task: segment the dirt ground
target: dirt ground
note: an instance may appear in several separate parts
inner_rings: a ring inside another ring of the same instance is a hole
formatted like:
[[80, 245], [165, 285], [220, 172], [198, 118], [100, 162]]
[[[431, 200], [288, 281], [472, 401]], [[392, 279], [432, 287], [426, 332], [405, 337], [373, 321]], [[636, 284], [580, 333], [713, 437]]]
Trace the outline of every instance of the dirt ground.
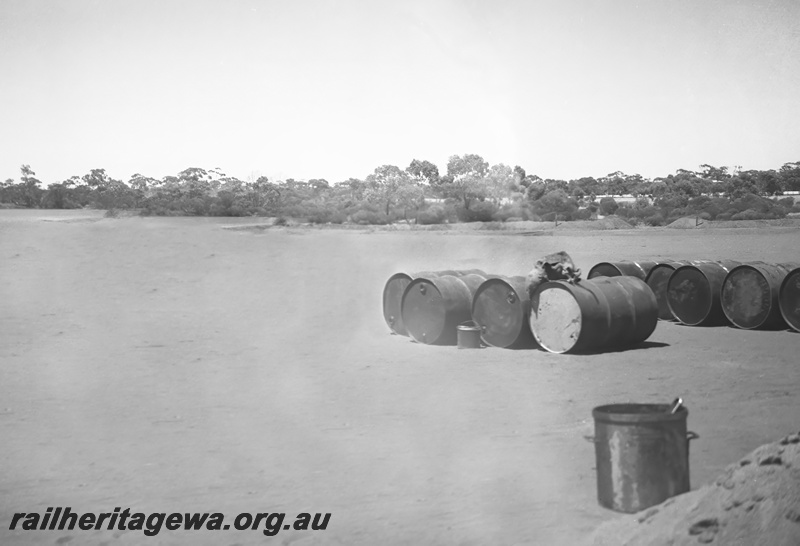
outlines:
[[[232, 219], [154, 218], [102, 219], [102, 213], [3, 210], [0, 221], [0, 544], [365, 544], [578, 544], [600, 523], [620, 516], [597, 505], [591, 411], [597, 405], [619, 402], [669, 402], [680, 394], [689, 410], [688, 426], [701, 437], [692, 441], [690, 459], [693, 489], [713, 479], [729, 464], [762, 444], [800, 430], [800, 334], [784, 331], [743, 331], [726, 327], [694, 328], [662, 322], [642, 348], [589, 356], [555, 355], [536, 350], [466, 350], [422, 345], [389, 333], [381, 314], [381, 294], [386, 278], [398, 271], [480, 268], [498, 274], [525, 274], [540, 255], [566, 249], [585, 272], [598, 261], [629, 259], [720, 259], [800, 262], [800, 230], [794, 228], [675, 230], [567, 231], [528, 236], [482, 232], [398, 232], [275, 228], [258, 232], [222, 230]], [[282, 531], [270, 539], [258, 531], [166, 531], [148, 538], [139, 531], [10, 531], [13, 512], [43, 512], [51, 506], [69, 506], [76, 512], [110, 512], [117, 506], [136, 512], [222, 512], [230, 519], [240, 512], [331, 512], [327, 531]]]

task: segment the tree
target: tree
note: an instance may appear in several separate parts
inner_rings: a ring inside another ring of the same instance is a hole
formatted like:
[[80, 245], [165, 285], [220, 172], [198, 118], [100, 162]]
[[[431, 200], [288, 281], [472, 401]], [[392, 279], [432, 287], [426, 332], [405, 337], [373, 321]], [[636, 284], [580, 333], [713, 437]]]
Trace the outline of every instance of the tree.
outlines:
[[184, 170], [178, 173], [178, 180], [183, 194], [189, 198], [201, 198], [214, 196], [220, 185], [219, 181], [215, 180], [205, 169], [193, 167]]
[[782, 194], [782, 187], [781, 180], [777, 172], [773, 170], [762, 171], [757, 174], [756, 179], [756, 184], [760, 195], [764, 195], [773, 196]]
[[39, 204], [43, 193], [43, 191], [40, 187], [41, 182], [35, 177], [35, 172], [31, 169], [29, 165], [21, 165], [21, 182], [19, 196], [21, 199], [23, 205], [30, 208], [35, 207]]
[[783, 191], [800, 191], [800, 162], [796, 162], [792, 163], [787, 163], [782, 166], [779, 172], [779, 174]]
[[106, 189], [111, 183], [111, 179], [106, 173], [105, 169], [99, 168], [101, 169], [93, 169], [87, 174], [82, 177], [83, 182], [92, 190], [99, 189]]
[[490, 165], [480, 156], [476, 154], [466, 154], [462, 156], [454, 155], [450, 157], [447, 167], [447, 179], [443, 184], [446, 195], [457, 198], [462, 201], [464, 208], [468, 211], [471, 202], [477, 199], [482, 199], [486, 197], [487, 191], [485, 180]]
[[406, 172], [393, 165], [383, 165], [375, 169], [374, 172], [367, 177], [366, 182], [368, 189], [368, 199], [374, 201], [381, 203], [387, 216], [389, 215], [392, 204], [396, 202], [397, 192], [404, 185], [410, 184], [411, 180]]
[[415, 222], [419, 211], [425, 204], [424, 191], [422, 187], [418, 184], [411, 181], [410, 182], [399, 186], [396, 193], [396, 199], [397, 205], [403, 209], [403, 216], [407, 223], [409, 222], [409, 210], [414, 212]]
[[741, 198], [749, 194], [758, 194], [758, 188], [755, 177], [756, 172], [750, 171], [745, 171], [739, 173], [731, 178], [726, 184], [725, 195], [729, 199], [733, 200]]
[[440, 177], [438, 167], [434, 164], [426, 160], [421, 161], [414, 158], [406, 170], [406, 171], [416, 182], [430, 185], [434, 185], [438, 184]]
[[516, 165], [513, 170], [514, 175], [516, 183], [521, 186], [526, 177], [526, 171], [520, 165]]
[[714, 182], [723, 181], [732, 178], [728, 171], [728, 167], [724, 166], [720, 167], [715, 167], [708, 164], [700, 164], [701, 171], [697, 174], [702, 178]]
[[510, 166], [503, 164], [497, 164], [490, 168], [485, 178], [488, 196], [496, 203], [508, 198], [512, 193], [518, 191], [519, 186], [515, 179], [515, 174], [513, 170]]
[[252, 191], [254, 204], [257, 208], [264, 207], [269, 209], [274, 212], [280, 208], [282, 195], [281, 190], [279, 186], [269, 181], [267, 177], [260, 175], [256, 181], [249, 185], [249, 190]]

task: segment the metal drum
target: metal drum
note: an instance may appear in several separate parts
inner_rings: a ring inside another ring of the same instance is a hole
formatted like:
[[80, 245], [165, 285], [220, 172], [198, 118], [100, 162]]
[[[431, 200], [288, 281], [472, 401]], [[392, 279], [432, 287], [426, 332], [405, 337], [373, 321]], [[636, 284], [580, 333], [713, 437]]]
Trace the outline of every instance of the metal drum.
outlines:
[[386, 283], [383, 292], [383, 315], [386, 323], [394, 334], [408, 336], [401, 314], [401, 306], [403, 293], [412, 280], [418, 278], [431, 278], [445, 275], [462, 276], [468, 274], [477, 274], [486, 275], [481, 270], [446, 270], [444, 271], [428, 271], [409, 274], [401, 272], [391, 276]]
[[783, 317], [790, 327], [796, 331], [800, 332], [800, 268], [795, 268], [786, 277], [781, 285], [780, 294], [780, 302], [779, 302], [781, 313]]
[[725, 278], [730, 271], [741, 263], [730, 261], [696, 263], [682, 266], [676, 269], [668, 280], [667, 299], [671, 314], [682, 324], [693, 326], [709, 326], [727, 324], [727, 319], [722, 309], [720, 294]]
[[545, 282], [536, 289], [531, 298], [530, 328], [534, 337], [541, 347], [553, 353], [578, 352], [589, 352], [624, 349], [645, 341], [655, 329], [658, 321], [658, 305], [654, 294], [647, 284], [639, 278], [630, 276], [598, 277], [573, 285], [563, 281]]
[[418, 342], [428, 344], [455, 345], [457, 341], [457, 326], [471, 319], [471, 307], [473, 296], [480, 285], [487, 279], [483, 275], [469, 274], [459, 277], [448, 275], [432, 278], [418, 278], [409, 283], [403, 295], [401, 305], [401, 316], [409, 336]]
[[799, 264], [782, 264], [748, 263], [733, 268], [726, 277], [723, 284], [721, 296], [722, 307], [725, 315], [732, 324], [743, 329], [784, 329], [787, 325], [780, 311], [780, 287], [790, 271], [797, 268]]
[[488, 346], [507, 348], [522, 348], [535, 346], [535, 341], [531, 333], [529, 324], [530, 302], [527, 291], [526, 277], [518, 276], [516, 277], [497, 277], [488, 279], [478, 288], [473, 299], [472, 308], [472, 319], [481, 330], [481, 337]]
[[655, 294], [659, 305], [659, 320], [676, 320], [669, 307], [667, 297], [668, 281], [673, 272], [680, 266], [701, 263], [712, 263], [711, 261], [705, 260], [680, 260], [676, 261], [667, 261], [656, 264], [648, 273], [645, 281]]
[[657, 263], [653, 261], [622, 261], [618, 262], [602, 262], [597, 264], [590, 269], [587, 278], [590, 279], [600, 276], [610, 277], [619, 276], [633, 276], [644, 280], [649, 272]]

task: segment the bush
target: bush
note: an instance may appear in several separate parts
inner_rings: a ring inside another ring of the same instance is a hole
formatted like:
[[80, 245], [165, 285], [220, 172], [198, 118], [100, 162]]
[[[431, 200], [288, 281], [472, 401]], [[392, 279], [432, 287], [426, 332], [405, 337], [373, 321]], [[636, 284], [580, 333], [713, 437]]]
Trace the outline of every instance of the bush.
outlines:
[[444, 224], [447, 220], [447, 216], [443, 207], [437, 206], [433, 206], [428, 209], [419, 212], [417, 216], [417, 224], [425, 225]]
[[600, 200], [599, 205], [599, 210], [600, 214], [606, 216], [615, 214], [619, 206], [616, 201], [613, 197], [605, 197]]
[[643, 219], [644, 223], [649, 226], [664, 226], [667, 222], [664, 216], [661, 212], [657, 213], [649, 216], [647, 216]]
[[308, 222], [316, 224], [325, 224], [329, 223], [334, 224], [343, 224], [347, 219], [346, 215], [342, 212], [336, 210], [320, 209], [308, 215]]
[[364, 209], [362, 209], [354, 213], [351, 218], [352, 222], [361, 225], [385, 225], [390, 223], [390, 219], [385, 213]]
[[489, 222], [493, 220], [493, 216], [497, 211], [497, 206], [490, 202], [485, 201], [481, 202], [480, 201], [473, 204], [469, 210], [459, 206], [456, 210], [458, 220], [462, 222]]
[[621, 204], [618, 208], [615, 214], [620, 217], [626, 219], [630, 217], [635, 215], [635, 211], [630, 207], [626, 204]]
[[526, 213], [526, 211], [522, 204], [518, 203], [502, 205], [492, 216], [493, 220], [502, 222], [506, 222], [513, 218], [523, 219]]
[[734, 220], [755, 220], [764, 218], [764, 214], [752, 209], [748, 209], [733, 215], [731, 219]]

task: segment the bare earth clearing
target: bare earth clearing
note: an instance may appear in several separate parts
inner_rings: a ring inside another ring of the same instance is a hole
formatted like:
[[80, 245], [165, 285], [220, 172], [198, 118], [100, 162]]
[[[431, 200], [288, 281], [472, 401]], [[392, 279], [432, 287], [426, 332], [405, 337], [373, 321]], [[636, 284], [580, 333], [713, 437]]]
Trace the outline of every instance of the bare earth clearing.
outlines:
[[[629, 351], [587, 356], [554, 355], [534, 350], [461, 350], [416, 344], [389, 333], [381, 314], [381, 294], [386, 278], [398, 271], [481, 268], [490, 273], [525, 274], [540, 255], [566, 249], [585, 272], [598, 261], [629, 259], [723, 259], [800, 262], [800, 231], [796, 228], [674, 230], [563, 231], [549, 237], [480, 232], [390, 232], [355, 230], [270, 229], [256, 232], [223, 230], [232, 219], [149, 218], [101, 219], [102, 212], [0, 211], [0, 543], [5, 544], [500, 544], [578, 544], [600, 523], [620, 516], [597, 505], [594, 465], [592, 407], [613, 402], [668, 402], [680, 394], [689, 409], [688, 428], [701, 436], [691, 444], [691, 477], [694, 490], [717, 476], [725, 467], [761, 445], [800, 430], [800, 334], [660, 324], [645, 346]], [[223, 512], [230, 521], [240, 512], [332, 513], [326, 531], [282, 531], [272, 539], [257, 531], [166, 531], [148, 538], [139, 531], [9, 531], [13, 512], [44, 512], [49, 506], [71, 506], [74, 512], [110, 512], [118, 506], [137, 512]]]

